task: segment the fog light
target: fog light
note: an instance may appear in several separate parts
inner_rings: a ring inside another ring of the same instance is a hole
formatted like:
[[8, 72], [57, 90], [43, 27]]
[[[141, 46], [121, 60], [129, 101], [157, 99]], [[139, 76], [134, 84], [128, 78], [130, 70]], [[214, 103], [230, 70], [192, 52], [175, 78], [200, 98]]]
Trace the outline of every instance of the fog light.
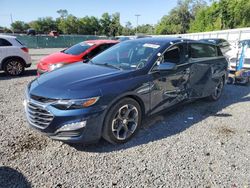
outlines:
[[56, 131], [58, 132], [65, 131], [72, 131], [80, 129], [85, 127], [86, 125], [86, 121], [84, 121], [80, 122], [72, 123], [64, 125], [60, 128]]

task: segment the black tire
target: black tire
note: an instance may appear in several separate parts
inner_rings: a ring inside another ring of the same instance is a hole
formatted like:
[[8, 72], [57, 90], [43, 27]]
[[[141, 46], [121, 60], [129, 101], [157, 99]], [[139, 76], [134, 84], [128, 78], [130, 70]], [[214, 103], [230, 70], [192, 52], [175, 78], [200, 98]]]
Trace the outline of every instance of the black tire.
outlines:
[[[104, 124], [103, 131], [103, 135], [102, 135], [104, 139], [113, 144], [121, 144], [126, 142], [132, 138], [138, 131], [140, 129], [141, 123], [142, 114], [140, 105], [134, 100], [130, 98], [124, 98], [119, 101], [112, 106], [108, 112], [105, 119]], [[137, 114], [137, 119], [136, 117]]]
[[24, 72], [25, 66], [22, 60], [15, 58], [11, 58], [13, 59], [8, 59], [8, 60], [4, 62], [3, 67], [3, 71], [4, 69], [5, 73], [11, 76], [18, 76], [23, 74]]
[[218, 83], [214, 89], [214, 91], [208, 98], [208, 100], [212, 102], [215, 101], [219, 100], [220, 96], [221, 97], [224, 87], [225, 83], [224, 85], [224, 78], [221, 78]]

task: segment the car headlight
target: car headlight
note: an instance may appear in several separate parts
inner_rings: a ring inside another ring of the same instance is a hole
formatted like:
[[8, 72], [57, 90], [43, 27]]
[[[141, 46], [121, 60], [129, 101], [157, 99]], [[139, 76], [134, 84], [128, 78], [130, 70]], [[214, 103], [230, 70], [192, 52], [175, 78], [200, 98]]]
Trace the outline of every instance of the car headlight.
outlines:
[[52, 71], [56, 69], [61, 68], [61, 67], [66, 65], [66, 63], [56, 63], [58, 64], [53, 64], [49, 65], [49, 70]]
[[99, 99], [99, 97], [91, 97], [93, 98], [84, 99], [80, 99], [64, 100], [59, 100], [56, 102], [51, 105], [61, 110], [65, 110], [80, 109], [89, 107], [95, 104]]

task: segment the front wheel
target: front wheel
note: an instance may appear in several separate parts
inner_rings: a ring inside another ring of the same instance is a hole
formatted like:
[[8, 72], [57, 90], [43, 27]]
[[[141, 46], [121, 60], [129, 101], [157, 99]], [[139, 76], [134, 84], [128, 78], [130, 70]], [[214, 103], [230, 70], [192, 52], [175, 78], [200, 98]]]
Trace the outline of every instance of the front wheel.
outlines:
[[104, 124], [103, 134], [103, 138], [109, 142], [115, 144], [119, 144], [127, 142], [130, 139], [135, 135], [141, 125], [141, 108], [139, 104], [134, 100], [130, 98], [125, 98], [120, 101], [113, 106], [109, 111], [106, 117]]
[[219, 84], [218, 82], [214, 90], [214, 92], [207, 98], [211, 101], [217, 101], [221, 96], [223, 91], [224, 85], [224, 80], [222, 77], [219, 82]]

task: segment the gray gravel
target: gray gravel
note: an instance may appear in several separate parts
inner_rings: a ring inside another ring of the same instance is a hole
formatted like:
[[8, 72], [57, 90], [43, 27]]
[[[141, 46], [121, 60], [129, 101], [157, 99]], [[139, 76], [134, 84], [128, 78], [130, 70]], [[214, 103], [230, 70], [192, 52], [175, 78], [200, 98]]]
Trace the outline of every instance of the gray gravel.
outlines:
[[29, 81], [35, 78], [34, 66], [28, 70], [24, 76], [17, 78], [6, 77], [4, 73], [0, 72], [0, 182], [0, 187], [121, 187], [250, 187], [250, 87], [240, 86], [226, 86], [224, 93], [220, 101], [213, 103], [200, 100], [150, 118], [143, 123], [143, 127], [139, 134], [127, 144], [116, 146], [111, 145], [102, 140], [98, 144], [86, 146], [82, 145], [68, 145], [50, 139], [29, 128], [23, 110], [22, 102], [24, 97], [24, 88]]

